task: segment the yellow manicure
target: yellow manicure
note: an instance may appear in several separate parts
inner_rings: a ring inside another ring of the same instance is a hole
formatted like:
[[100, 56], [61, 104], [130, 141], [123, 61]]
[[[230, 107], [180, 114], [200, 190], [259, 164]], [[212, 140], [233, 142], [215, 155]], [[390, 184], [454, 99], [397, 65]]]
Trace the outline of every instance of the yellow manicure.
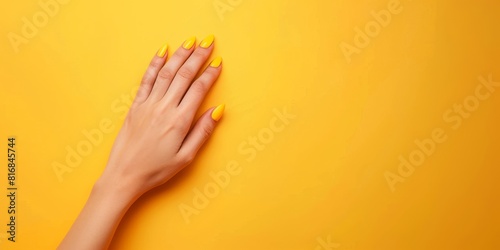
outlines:
[[166, 44], [164, 45], [158, 50], [157, 55], [159, 57], [164, 57], [167, 51], [168, 47], [168, 45]]
[[210, 47], [214, 40], [214, 35], [210, 35], [208, 36], [201, 41], [200, 45], [202, 48], [206, 48]]
[[194, 36], [192, 37], [191, 37], [184, 42], [183, 44], [183, 48], [188, 49], [188, 50], [192, 48], [196, 41], [196, 37]]
[[225, 107], [225, 106], [226, 105], [222, 104], [218, 106], [212, 111], [212, 112], [211, 116], [214, 121], [219, 121], [223, 114]]
[[222, 58], [219, 56], [215, 58], [210, 64], [210, 66], [215, 68], [219, 67], [222, 62]]

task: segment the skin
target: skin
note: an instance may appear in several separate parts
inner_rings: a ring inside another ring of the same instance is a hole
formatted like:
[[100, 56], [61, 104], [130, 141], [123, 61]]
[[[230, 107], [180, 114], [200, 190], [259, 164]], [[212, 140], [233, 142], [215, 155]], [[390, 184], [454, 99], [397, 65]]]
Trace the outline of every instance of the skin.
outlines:
[[211, 116], [214, 107], [206, 111], [193, 126], [195, 114], [210, 88], [221, 73], [222, 65], [216, 67], [208, 66], [199, 77], [195, 77], [211, 55], [214, 44], [207, 48], [193, 46], [190, 50], [180, 46], [168, 61], [166, 57], [154, 56], [142, 80], [139, 90], [113, 146], [106, 168], [94, 185], [87, 202], [58, 249], [103, 249], [107, 248], [120, 221], [128, 209], [141, 195], [155, 187], [163, 184], [192, 162], [199, 149], [210, 136], [217, 123]]

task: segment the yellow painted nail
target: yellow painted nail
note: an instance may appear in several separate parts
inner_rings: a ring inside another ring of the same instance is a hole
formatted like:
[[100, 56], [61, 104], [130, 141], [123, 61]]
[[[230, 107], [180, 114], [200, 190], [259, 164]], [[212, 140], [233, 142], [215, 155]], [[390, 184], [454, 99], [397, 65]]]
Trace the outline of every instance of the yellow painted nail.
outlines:
[[214, 121], [219, 121], [223, 114], [225, 107], [225, 105], [223, 104], [219, 105], [212, 111], [212, 112], [211, 116]]
[[192, 48], [196, 41], [196, 37], [194, 36], [192, 37], [191, 37], [184, 42], [183, 44], [183, 48], [188, 49], [188, 50]]
[[164, 45], [158, 50], [157, 55], [159, 57], [164, 57], [167, 51], [168, 47], [168, 45], [166, 44]]
[[210, 35], [208, 36], [201, 41], [200, 46], [203, 48], [207, 48], [211, 46], [214, 40], [214, 35]]
[[215, 58], [210, 64], [210, 66], [215, 68], [219, 67], [222, 62], [222, 58], [219, 56]]

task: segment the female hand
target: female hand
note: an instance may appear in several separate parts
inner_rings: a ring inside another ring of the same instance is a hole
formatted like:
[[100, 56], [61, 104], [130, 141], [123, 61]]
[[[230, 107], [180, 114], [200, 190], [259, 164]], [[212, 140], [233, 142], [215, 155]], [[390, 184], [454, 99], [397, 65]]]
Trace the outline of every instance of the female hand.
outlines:
[[213, 49], [213, 43], [214, 37], [211, 35], [204, 39], [198, 48], [194, 49], [195, 37], [188, 39], [173, 55], [166, 64], [167, 46], [162, 47], [152, 61], [143, 78], [141, 86], [112, 149], [108, 164], [101, 179], [118, 186], [122, 185], [135, 194], [139, 195], [154, 187], [164, 183], [192, 161], [199, 149], [212, 132], [224, 109], [224, 104], [206, 111], [190, 130], [195, 115], [207, 92], [218, 77], [221, 71], [221, 57], [216, 57], [197, 79], [196, 76], [209, 57]]
[[167, 45], [163, 46], [153, 58], [142, 80], [139, 90], [113, 146], [107, 165], [101, 177], [95, 184], [85, 206], [58, 249], [103, 249], [107, 247], [121, 219], [127, 210], [138, 197], [154, 187], [163, 184], [193, 160], [201, 146], [211, 134], [217, 122], [221, 117], [224, 110], [224, 104], [211, 108], [202, 115], [192, 127], [195, 114], [207, 93], [220, 74], [222, 69], [220, 57], [215, 58], [199, 77], [196, 76], [210, 56], [213, 49], [214, 36], [211, 35], [201, 41], [199, 47], [195, 46], [196, 37], [188, 38], [167, 61]]

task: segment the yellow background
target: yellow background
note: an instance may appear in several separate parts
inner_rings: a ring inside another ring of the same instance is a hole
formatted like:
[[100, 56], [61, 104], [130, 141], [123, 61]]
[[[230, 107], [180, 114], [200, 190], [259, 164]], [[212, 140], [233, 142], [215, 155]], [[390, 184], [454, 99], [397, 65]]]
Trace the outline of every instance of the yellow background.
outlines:
[[[499, 189], [500, 91], [494, 92], [455, 130], [443, 118], [444, 113], [475, 93], [479, 76], [500, 81], [499, 1], [400, 1], [402, 10], [348, 62], [339, 45], [343, 42], [353, 45], [357, 27], [362, 29], [375, 18], [369, 13], [388, 9], [389, 0], [341, 1], [304, 1], [220, 0], [229, 9], [219, 14], [212, 0], [180, 1], [89, 1], [73, 0], [62, 6], [16, 53], [8, 37], [9, 32], [21, 34], [24, 16], [30, 20], [43, 10], [35, 0], [4, 2], [0, 12], [0, 107], [0, 152], [6, 152], [8, 136], [17, 137], [18, 165], [18, 230], [16, 243], [7, 242], [6, 225], [0, 228], [0, 249], [54, 249], [64, 236], [85, 202], [93, 184], [104, 168], [110, 148], [122, 121], [113, 104], [122, 107], [139, 81], [151, 57], [164, 42], [170, 43], [171, 52], [188, 37], [196, 35], [199, 41], [208, 34], [216, 34], [215, 54], [224, 57], [224, 72], [200, 110], [222, 103], [228, 107], [214, 135], [191, 166], [166, 185], [147, 194], [134, 204], [122, 222], [111, 245], [111, 249], [323, 249], [320, 242], [331, 242], [331, 249], [500, 249]], [[398, 174], [399, 158], [419, 149], [413, 141], [429, 138], [435, 128], [444, 129], [447, 139], [392, 192], [384, 175], [388, 172]], [[237, 161], [242, 171], [188, 223], [179, 211], [179, 204], [192, 205], [195, 188], [202, 190], [212, 179], [209, 172], [223, 170], [230, 161]], [[53, 169], [54, 162], [64, 163], [68, 147], [74, 148], [86, 139], [81, 130], [98, 129], [102, 119], [111, 121], [114, 128], [60, 183]], [[285, 108], [296, 117], [251, 159], [238, 148], [251, 137], [268, 130], [277, 110]], [[8, 223], [6, 195], [0, 201], [0, 226]], [[0, 188], [6, 189], [6, 167], [0, 167]], [[6, 154], [1, 154], [2, 165], [7, 164]]]

